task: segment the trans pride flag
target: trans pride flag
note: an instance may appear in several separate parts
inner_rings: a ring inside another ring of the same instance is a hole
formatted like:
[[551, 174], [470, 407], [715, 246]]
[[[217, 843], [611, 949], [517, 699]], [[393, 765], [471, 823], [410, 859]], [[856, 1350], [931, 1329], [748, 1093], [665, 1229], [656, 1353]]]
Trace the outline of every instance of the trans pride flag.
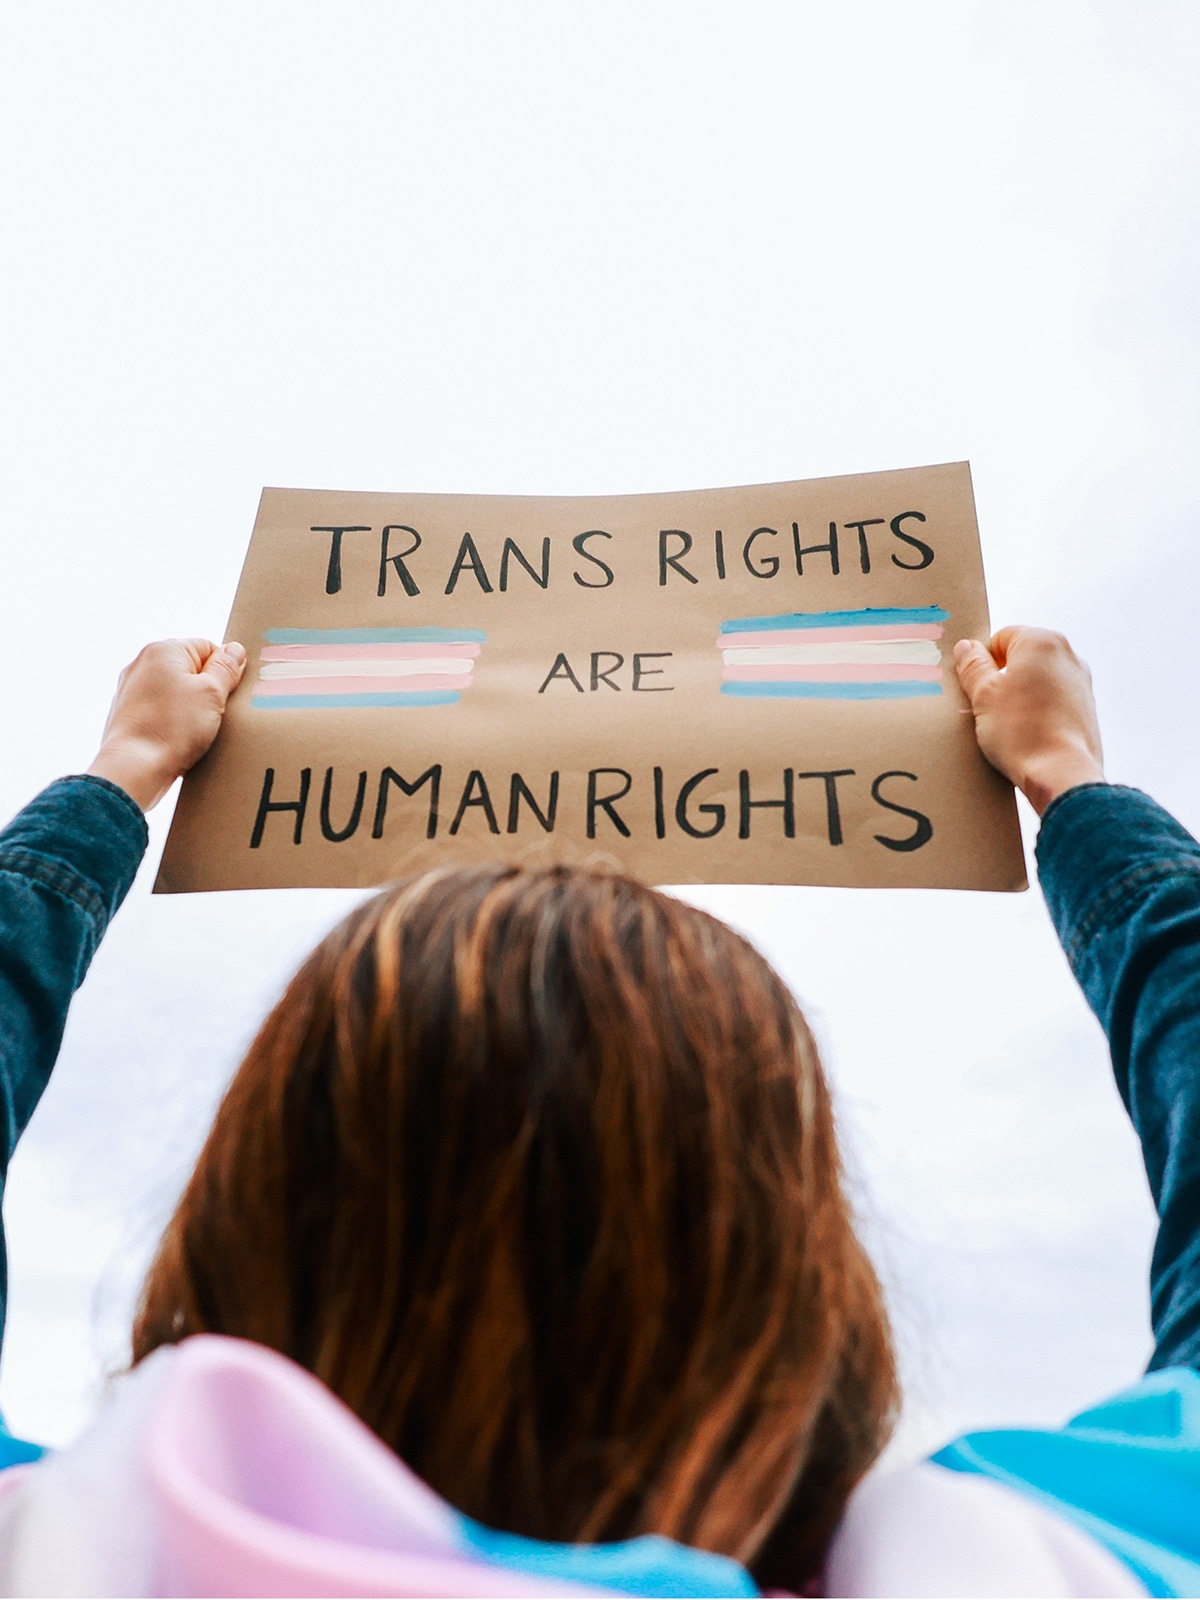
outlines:
[[722, 694], [755, 698], [890, 699], [940, 695], [942, 672], [938, 642], [949, 614], [937, 605], [917, 608], [875, 608], [740, 618], [723, 622], [717, 644], [722, 653]]
[[487, 636], [482, 630], [423, 627], [383, 629], [269, 629], [251, 702], [255, 708], [277, 710], [362, 707], [405, 707], [455, 704], [470, 684], [474, 663]]

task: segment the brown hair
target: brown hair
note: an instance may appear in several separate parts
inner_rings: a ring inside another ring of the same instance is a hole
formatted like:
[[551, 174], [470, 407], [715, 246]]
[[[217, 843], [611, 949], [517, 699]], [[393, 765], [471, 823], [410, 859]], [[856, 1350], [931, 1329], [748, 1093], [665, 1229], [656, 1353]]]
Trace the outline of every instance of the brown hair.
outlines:
[[134, 1331], [134, 1358], [202, 1330], [257, 1340], [309, 1368], [454, 1506], [490, 1525], [549, 1540], [598, 1541], [655, 1532], [750, 1562], [760, 1581], [798, 1586], [816, 1570], [849, 1491], [877, 1454], [892, 1422], [896, 1382], [879, 1285], [854, 1232], [842, 1185], [829, 1096], [811, 1034], [789, 991], [751, 946], [709, 915], [618, 874], [565, 867], [532, 871], [503, 868], [434, 872], [391, 888], [358, 908], [313, 952], [263, 1026], [232, 1084], [146, 1281]]

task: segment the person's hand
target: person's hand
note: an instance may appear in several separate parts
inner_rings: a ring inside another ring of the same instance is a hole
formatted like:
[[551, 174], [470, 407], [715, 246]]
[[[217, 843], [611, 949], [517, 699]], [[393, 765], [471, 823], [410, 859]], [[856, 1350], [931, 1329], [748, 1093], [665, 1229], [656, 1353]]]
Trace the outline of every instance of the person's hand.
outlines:
[[1089, 671], [1062, 635], [1036, 628], [1009, 626], [997, 632], [987, 644], [962, 639], [954, 647], [955, 668], [974, 715], [979, 746], [986, 759], [1024, 793], [1040, 816], [1056, 796], [1080, 784], [1104, 780], [1100, 737]]
[[87, 772], [110, 780], [125, 790], [143, 810], [149, 810], [162, 799], [174, 781], [205, 755], [219, 730], [228, 698], [242, 677], [247, 653], [238, 642], [218, 646], [204, 639], [173, 639], [148, 644], [121, 674], [98, 753]]

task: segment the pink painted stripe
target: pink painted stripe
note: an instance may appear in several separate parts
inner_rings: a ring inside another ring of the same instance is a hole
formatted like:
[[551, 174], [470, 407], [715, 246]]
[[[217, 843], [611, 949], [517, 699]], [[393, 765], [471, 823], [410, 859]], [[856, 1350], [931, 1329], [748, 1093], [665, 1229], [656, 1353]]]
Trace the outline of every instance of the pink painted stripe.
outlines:
[[476, 643], [423, 643], [377, 644], [349, 645], [289, 645], [264, 647], [259, 655], [262, 662], [283, 662], [337, 660], [413, 659], [434, 657], [451, 658], [475, 658], [480, 654], [480, 645]]
[[870, 682], [904, 680], [935, 681], [942, 678], [941, 667], [901, 664], [783, 664], [775, 665], [723, 666], [722, 681], [737, 682], [773, 681], [828, 682]]
[[944, 632], [942, 625], [936, 624], [901, 624], [778, 630], [722, 634], [718, 637], [717, 646], [722, 649], [789, 646], [807, 643], [824, 643], [844, 641], [939, 639]]
[[276, 679], [256, 682], [253, 691], [255, 696], [300, 696], [309, 695], [392, 694], [431, 689], [466, 689], [472, 681], [471, 674], [451, 674], [429, 673], [397, 677], [353, 677], [347, 676]]

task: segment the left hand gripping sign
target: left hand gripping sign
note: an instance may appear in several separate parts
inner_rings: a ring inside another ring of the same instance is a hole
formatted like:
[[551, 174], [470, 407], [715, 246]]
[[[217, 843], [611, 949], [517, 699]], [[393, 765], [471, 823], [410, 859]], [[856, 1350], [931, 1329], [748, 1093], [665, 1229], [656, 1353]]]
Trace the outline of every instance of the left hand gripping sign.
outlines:
[[437, 864], [609, 860], [655, 883], [742, 882], [1023, 889], [1026, 875], [1012, 790], [981, 758], [949, 654], [956, 639], [990, 634], [969, 467], [962, 464], [743, 488], [608, 498], [484, 497], [264, 490], [227, 634], [246, 643], [251, 663], [214, 748], [185, 781], [155, 887], [159, 892], [298, 885], [369, 886]]

